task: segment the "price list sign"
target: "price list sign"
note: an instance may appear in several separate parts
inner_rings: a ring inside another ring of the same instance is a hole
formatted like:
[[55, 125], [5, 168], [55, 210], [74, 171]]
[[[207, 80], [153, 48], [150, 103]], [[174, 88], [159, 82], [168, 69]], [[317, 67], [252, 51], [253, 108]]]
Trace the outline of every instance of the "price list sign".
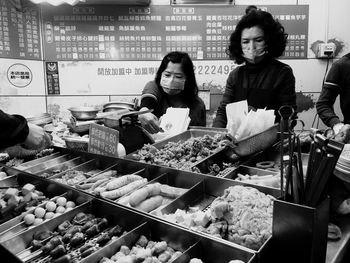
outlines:
[[[108, 6], [70, 6], [66, 5], [57, 7], [42, 6], [44, 59], [53, 61], [58, 60], [160, 60], [166, 53], [176, 50], [187, 52], [195, 60], [215, 60], [228, 59], [226, 52], [230, 35], [245, 11], [246, 6], [229, 5], [225, 6], [160, 6], [134, 7], [119, 6], [115, 9]], [[269, 12], [283, 24], [289, 36], [289, 42], [285, 53], [282, 58], [307, 58], [309, 6], [307, 5], [270, 5], [261, 7]]]
[[48, 93], [50, 95], [59, 95], [60, 93], [59, 81], [58, 64], [57, 62], [46, 62], [46, 74]]
[[89, 133], [89, 137], [88, 152], [103, 155], [114, 157], [118, 157], [119, 132], [117, 130], [93, 123], [90, 126]]
[[0, 57], [8, 58], [31, 59], [36, 59], [38, 60], [42, 58], [41, 53], [41, 44], [39, 20], [39, 11], [38, 7], [30, 3], [30, 2], [23, 4], [20, 10], [15, 8], [13, 1], [4, 0], [0, 0]]

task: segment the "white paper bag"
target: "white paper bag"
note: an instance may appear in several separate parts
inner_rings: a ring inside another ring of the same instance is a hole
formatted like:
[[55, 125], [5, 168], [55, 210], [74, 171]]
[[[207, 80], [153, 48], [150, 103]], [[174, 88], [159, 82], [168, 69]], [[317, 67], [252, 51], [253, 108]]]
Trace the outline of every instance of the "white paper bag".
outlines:
[[188, 123], [189, 113], [189, 108], [175, 108], [169, 107], [166, 112], [167, 113], [163, 115], [160, 120], [160, 126], [166, 133], [174, 135], [182, 132], [186, 130], [187, 130], [189, 122]]
[[248, 113], [248, 105], [246, 100], [245, 100], [237, 102], [228, 104], [227, 103], [226, 108], [227, 124], [226, 128], [228, 129], [228, 133], [234, 137], [243, 120], [245, 119]]

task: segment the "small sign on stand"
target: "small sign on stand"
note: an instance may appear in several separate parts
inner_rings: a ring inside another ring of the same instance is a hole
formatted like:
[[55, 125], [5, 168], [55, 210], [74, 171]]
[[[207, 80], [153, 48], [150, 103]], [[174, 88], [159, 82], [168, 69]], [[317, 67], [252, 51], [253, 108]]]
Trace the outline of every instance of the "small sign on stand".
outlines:
[[112, 157], [118, 157], [119, 132], [120, 131], [97, 124], [94, 123], [90, 124], [89, 133], [89, 137], [88, 152], [96, 154], [104, 155]]

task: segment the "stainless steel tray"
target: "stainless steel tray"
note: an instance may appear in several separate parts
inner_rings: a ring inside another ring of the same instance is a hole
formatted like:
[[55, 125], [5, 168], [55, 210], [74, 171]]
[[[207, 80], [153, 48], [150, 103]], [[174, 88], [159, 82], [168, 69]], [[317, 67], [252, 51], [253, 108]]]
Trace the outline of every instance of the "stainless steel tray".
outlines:
[[53, 175], [73, 168], [79, 165], [84, 162], [80, 157], [75, 157], [67, 161], [61, 162], [63, 163], [58, 163], [55, 165], [49, 168], [45, 169], [39, 169], [36, 171], [32, 172], [32, 173], [42, 177], [47, 178], [53, 176]]
[[[79, 165], [67, 170], [49, 177], [49, 179], [55, 180], [55, 181], [60, 181], [60, 182], [66, 184], [66, 182], [62, 181], [62, 182], [60, 180], [68, 173], [72, 172], [73, 171], [78, 171], [82, 173], [86, 178], [89, 178], [94, 176], [114, 165], [116, 161], [114, 161], [110, 162], [103, 159], [90, 159], [83, 163], [79, 164]], [[73, 186], [87, 179], [80, 179], [82, 180], [77, 180], [77, 182], [68, 185]]]
[[[273, 148], [268, 149], [268, 150], [257, 153], [253, 155], [248, 159], [247, 158], [242, 164], [247, 166], [256, 167], [257, 163], [261, 162], [270, 161], [274, 163], [274, 168], [279, 168], [280, 166], [280, 160], [281, 156], [279, 151], [278, 151]], [[306, 172], [308, 163], [309, 156], [310, 155], [305, 153], [301, 153], [301, 157], [303, 166], [303, 173], [305, 176]]]
[[57, 163], [61, 163], [69, 160], [73, 158], [73, 157], [68, 154], [63, 154], [49, 160], [41, 160], [41, 162], [28, 168], [23, 169], [23, 171], [25, 171], [29, 173], [36, 174], [36, 172], [41, 170], [45, 170], [53, 166], [57, 165]]
[[[264, 169], [259, 169], [259, 168], [242, 165], [241, 165], [234, 169], [225, 175], [224, 178], [231, 179], [239, 181], [243, 181], [242, 180], [238, 180], [238, 176], [239, 174], [244, 175], [262, 177], [278, 176], [278, 179], [280, 179], [279, 174], [281, 173], [274, 171], [272, 171]], [[265, 184], [261, 181], [259, 184], [264, 186], [267, 187], [272, 187], [278, 189], [281, 187], [276, 184], [277, 185], [271, 185]], [[248, 184], [256, 185], [256, 184], [248, 180], [246, 180], [242, 182], [244, 182]]]
[[[228, 263], [233, 260], [241, 259], [245, 257], [244, 252], [241, 256], [242, 251], [219, 242], [212, 242], [207, 239], [202, 239], [191, 247], [181, 256], [176, 260], [176, 263], [188, 263], [191, 259], [196, 258], [201, 260], [206, 263]], [[244, 262], [253, 262], [255, 258], [248, 261], [248, 259], [244, 260]]]
[[167, 143], [172, 142], [183, 142], [189, 139], [198, 137], [202, 137], [206, 135], [214, 136], [218, 134], [222, 134], [226, 132], [222, 131], [206, 129], [190, 129], [186, 131], [174, 136], [162, 141], [158, 143], [154, 143], [153, 146], [159, 149], [163, 148]]
[[[111, 205], [95, 200], [90, 202], [84, 203], [70, 211], [59, 216], [34, 228], [28, 230], [19, 235], [0, 243], [3, 244], [2, 245], [20, 258], [23, 258], [18, 255], [23, 255], [29, 253], [34, 254], [30, 248], [30, 244], [33, 239], [33, 235], [38, 232], [43, 231], [55, 231], [60, 224], [67, 220], [71, 221], [77, 214], [82, 212], [86, 214], [90, 213], [97, 217], [104, 218], [108, 220], [110, 227], [117, 225], [117, 224], [124, 228], [127, 232], [133, 229], [144, 221], [146, 221], [141, 217], [134, 214], [128, 213], [124, 210], [116, 209]], [[80, 246], [76, 249], [73, 249], [74, 251], [78, 250]], [[42, 258], [44, 257], [39, 255], [38, 258]]]
[[[247, 263], [255, 262], [255, 255], [250, 251], [222, 244], [191, 232], [175, 226], [135, 212], [97, 199], [94, 199], [56, 218], [27, 231], [0, 244], [14, 255], [19, 255], [27, 250], [35, 232], [47, 230], [52, 231], [61, 223], [65, 220], [71, 220], [79, 212], [91, 213], [96, 216], [108, 218], [112, 226], [117, 224], [125, 228], [128, 232], [120, 237], [110, 241], [105, 245], [84, 259], [78, 259], [79, 262], [97, 262], [104, 257], [110, 257], [120, 250], [121, 245], [131, 246], [142, 235], [153, 241], [166, 241], [168, 245], [174, 249], [181, 251], [182, 255], [178, 258], [179, 262], [186, 262], [186, 259], [195, 254], [196, 247], [199, 246], [210, 251], [220, 251], [221, 255], [220, 258], [227, 259], [239, 259]], [[210, 254], [203, 254], [202, 259], [210, 258]], [[217, 262], [225, 262], [223, 261], [214, 261]]]
[[[91, 199], [91, 197], [81, 192], [75, 191], [61, 185], [52, 182], [47, 180], [43, 180], [34, 175], [29, 174], [24, 172], [19, 172], [12, 168], [6, 168], [10, 171], [12, 169], [14, 173], [17, 172], [17, 174], [10, 177], [5, 181], [5, 180], [2, 181], [1, 186], [10, 186], [15, 184], [21, 186], [30, 183], [36, 186], [36, 189], [44, 193], [47, 199], [40, 203], [43, 204], [49, 199], [51, 199], [56, 196], [65, 196], [69, 200], [74, 200], [76, 204], [79, 204], [86, 201]], [[21, 232], [28, 230], [29, 228], [24, 224], [23, 219], [24, 215], [31, 211], [27, 211], [2, 223], [0, 226], [0, 240], [4, 240]]]
[[[176, 187], [189, 190], [191, 188], [195, 185], [202, 181], [202, 177], [194, 174], [193, 176], [188, 176], [183, 174], [179, 174], [175, 176], [166, 173], [158, 175], [156, 178], [152, 179], [154, 180], [149, 180], [147, 184], [138, 188], [139, 189], [143, 188], [150, 184], [158, 183], [171, 186], [172, 187]], [[131, 207], [137, 210], [138, 210], [137, 207], [133, 207], [129, 204], [128, 199], [128, 197], [133, 193], [129, 193], [115, 200], [117, 203]], [[155, 213], [158, 211], [168, 203], [177, 198], [175, 197], [171, 197], [163, 196], [163, 203], [157, 208], [152, 211], [149, 211], [149, 213]], [[147, 196], [147, 198], [145, 200], [149, 198]]]
[[247, 159], [245, 158], [239, 158], [236, 156], [234, 156], [238, 159], [233, 159], [231, 154], [232, 152], [226, 148], [225, 148], [217, 152], [198, 162], [192, 169], [192, 171], [215, 176], [224, 177], [228, 173], [239, 166], [242, 163]]
[[[103, 179], [107, 185], [108, 181], [109, 181], [119, 177], [122, 176], [129, 174], [135, 174], [148, 179], [151, 175], [145, 173], [145, 169], [136, 170], [131, 168], [132, 169], [125, 170], [121, 169], [119, 164], [118, 163], [112, 165], [101, 171], [82, 181], [75, 185], [73, 186], [80, 190], [85, 192], [99, 197], [100, 196], [99, 194], [94, 192], [92, 188], [93, 184], [97, 182], [98, 181], [102, 182]], [[110, 172], [115, 173], [115, 175], [111, 175], [107, 180], [106, 177], [106, 173], [107, 173]], [[100, 177], [104, 177], [104, 179], [102, 178]], [[94, 181], [93, 183], [90, 181]], [[101, 187], [101, 185], [98, 186]]]
[[[183, 195], [172, 202], [159, 211], [164, 215], [170, 214], [174, 214], [177, 209], [187, 210], [191, 207], [197, 207], [199, 210], [206, 211], [210, 208], [211, 203], [219, 196], [221, 196], [225, 189], [231, 186], [237, 185], [241, 185], [255, 188], [264, 193], [275, 197], [276, 198], [280, 197], [280, 193], [278, 189], [271, 188], [254, 185], [254, 186], [240, 182], [224, 178], [219, 178], [215, 177], [207, 176], [205, 180], [199, 183], [192, 188]], [[214, 236], [204, 232], [200, 231], [199, 233], [204, 236], [208, 237], [223, 243], [234, 245], [241, 247], [243, 246], [234, 243], [222, 238]], [[246, 247], [243, 248], [256, 252], [254, 253], [260, 253], [264, 248], [268, 240], [258, 250], [254, 250]], [[181, 227], [188, 229], [186, 226], [173, 222]], [[164, 220], [168, 220], [165, 218], [159, 217]], [[196, 230], [190, 230], [196, 232]]]
[[53, 152], [53, 153], [47, 156], [42, 157], [40, 158], [25, 162], [20, 165], [15, 167], [16, 169], [20, 170], [24, 170], [36, 165], [45, 161], [50, 160], [59, 156], [61, 154], [57, 152]]
[[[206, 135], [213, 137], [216, 135], [224, 134], [224, 132], [219, 132], [215, 130], [207, 130], [191, 129], [179, 134], [169, 138], [161, 141], [157, 143], [152, 144], [152, 147], [154, 147], [159, 150], [162, 150], [168, 144], [172, 142], [181, 144], [190, 139], [197, 138], [201, 138], [205, 136]], [[179, 165], [182, 167], [177, 169], [186, 170], [191, 170], [191, 167], [195, 166], [200, 160], [201, 159], [197, 159], [192, 161], [188, 160], [184, 162], [178, 162]], [[138, 154], [141, 149], [138, 150], [133, 152], [125, 156], [124, 158], [132, 160], [140, 161], [140, 157]], [[209, 156], [210, 155], [217, 151], [221, 150], [222, 149], [218, 146], [213, 146], [217, 148], [210, 150]], [[155, 161], [154, 164], [161, 165], [160, 162]], [[164, 164], [163, 166], [168, 166]]]

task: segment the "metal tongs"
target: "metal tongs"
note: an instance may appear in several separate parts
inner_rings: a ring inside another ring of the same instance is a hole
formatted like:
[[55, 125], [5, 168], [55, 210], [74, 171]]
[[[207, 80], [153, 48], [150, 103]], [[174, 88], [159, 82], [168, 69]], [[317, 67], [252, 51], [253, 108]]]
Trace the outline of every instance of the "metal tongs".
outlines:
[[306, 205], [313, 207], [317, 206], [322, 199], [323, 196], [326, 191], [330, 176], [332, 175], [336, 164], [345, 144], [331, 139], [328, 139], [324, 136], [320, 134], [316, 134], [314, 137], [314, 142], [311, 146], [310, 152], [307, 172], [306, 177]]
[[[281, 195], [284, 200], [291, 199], [295, 203], [299, 204], [303, 202], [304, 198], [304, 189], [303, 168], [301, 152], [301, 147], [299, 135], [296, 135], [292, 127], [292, 123], [294, 114], [294, 110], [292, 106], [282, 106], [278, 111], [281, 117], [280, 124], [280, 158], [281, 189]], [[304, 122], [300, 120], [294, 120], [302, 122], [301, 123], [304, 130]], [[286, 138], [288, 143], [287, 147], [284, 146]], [[287, 149], [285, 154], [285, 148]], [[284, 167], [286, 164], [286, 170]], [[297, 151], [295, 154], [295, 149]]]
[[283, 196], [285, 200], [288, 191], [287, 186], [289, 183], [288, 179], [286, 182], [286, 189], [284, 189], [284, 143], [285, 135], [289, 136], [288, 137], [289, 159], [289, 164], [287, 174], [291, 174], [292, 172], [293, 151], [293, 149], [291, 149], [292, 143], [292, 138], [291, 125], [292, 117], [294, 114], [294, 110], [292, 106], [286, 105], [285, 106], [281, 106], [278, 111], [279, 114], [281, 118], [280, 121], [280, 174], [281, 178], [280, 182], [281, 186], [280, 188], [281, 192], [281, 196]]

